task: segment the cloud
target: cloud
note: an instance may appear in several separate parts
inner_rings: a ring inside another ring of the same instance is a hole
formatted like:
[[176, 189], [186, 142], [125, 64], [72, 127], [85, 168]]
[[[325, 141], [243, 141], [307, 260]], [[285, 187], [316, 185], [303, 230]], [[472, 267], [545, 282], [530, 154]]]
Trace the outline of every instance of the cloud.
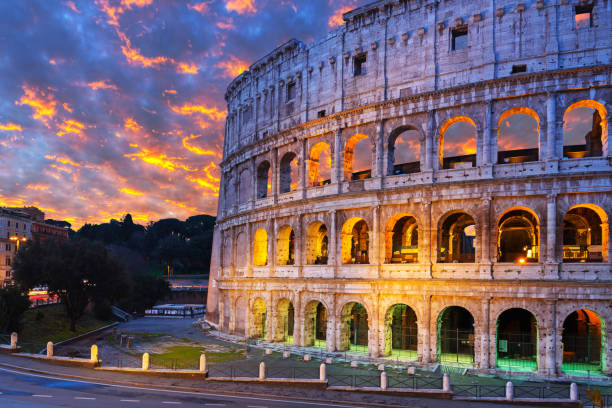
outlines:
[[344, 24], [343, 15], [344, 14], [354, 9], [356, 7], [353, 5], [344, 5], [338, 9], [329, 17], [328, 21], [328, 25], [330, 28], [334, 28], [340, 26]]
[[23, 94], [19, 100], [14, 103], [21, 106], [26, 105], [31, 107], [34, 111], [33, 118], [42, 121], [48, 128], [49, 124], [49, 120], [55, 116], [56, 112], [55, 107], [57, 103], [51, 93], [40, 90], [36, 87], [24, 85], [22, 86]]
[[181, 115], [191, 115], [195, 113], [198, 113], [206, 116], [210, 119], [214, 121], [220, 121], [224, 120], [227, 114], [225, 110], [221, 111], [214, 107], [208, 107], [203, 105], [199, 105], [190, 103], [186, 103], [181, 106], [171, 106], [172, 111]]
[[196, 139], [200, 138], [202, 136], [198, 135], [191, 135], [182, 139], [182, 144], [184, 148], [185, 148], [191, 152], [198, 155], [206, 155], [219, 156], [219, 152], [214, 150], [203, 149], [199, 147], [189, 144], [189, 140]]
[[22, 127], [19, 125], [12, 123], [0, 123], [0, 130], [9, 131], [16, 131], [20, 132], [22, 131]]
[[225, 8], [229, 11], [234, 11], [239, 14], [256, 13], [257, 9], [255, 6], [255, 0], [225, 0], [226, 4]]
[[128, 195], [137, 196], [141, 196], [145, 195], [145, 193], [140, 191], [129, 188], [123, 188], [117, 191]]
[[219, 62], [216, 66], [223, 70], [225, 76], [229, 78], [233, 78], [239, 76], [243, 72], [249, 70], [249, 65], [245, 62], [240, 60], [234, 56], [230, 56], [229, 59], [224, 60]]
[[87, 86], [96, 91], [99, 89], [103, 89], [118, 90], [116, 86], [107, 82], [107, 80], [102, 80], [100, 81], [96, 81], [87, 83]]

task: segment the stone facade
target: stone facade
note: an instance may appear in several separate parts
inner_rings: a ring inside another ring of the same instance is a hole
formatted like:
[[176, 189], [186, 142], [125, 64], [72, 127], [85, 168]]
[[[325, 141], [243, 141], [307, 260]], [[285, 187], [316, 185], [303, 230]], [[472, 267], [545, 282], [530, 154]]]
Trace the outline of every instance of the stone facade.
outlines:
[[[326, 310], [325, 345], [328, 351], [344, 350], [360, 340], [348, 338], [358, 320], [354, 305], [360, 304], [367, 315], [367, 351], [372, 357], [389, 354], [391, 306], [405, 304], [416, 314], [416, 359], [425, 363], [439, 361], [447, 346], [440, 345], [442, 317], [451, 306], [462, 307], [470, 313], [473, 325], [464, 340], [475, 367], [492, 370], [499, 366], [501, 315], [508, 310], [527, 310], [533, 318], [536, 371], [543, 375], [561, 375], [569, 345], [564, 351], [564, 324], [571, 313], [585, 309], [597, 316], [601, 333], [600, 371], [612, 373], [612, 273], [609, 219], [612, 212], [612, 160], [608, 130], [612, 97], [612, 9], [609, 1], [439, 1], [379, 1], [344, 14], [346, 24], [308, 47], [293, 39], [258, 61], [231, 83], [226, 94], [228, 109], [217, 226], [215, 230], [206, 319], [223, 331], [275, 341], [286, 339], [287, 319], [292, 318], [292, 340], [296, 345], [311, 346], [318, 301]], [[499, 144], [502, 123], [514, 114], [528, 115], [537, 123], [538, 138], [535, 149], [510, 151]], [[579, 107], [592, 109], [595, 120], [586, 145], [577, 153], [563, 145], [566, 114]], [[474, 155], [448, 158], [444, 154], [445, 131], [460, 121], [475, 128]], [[418, 137], [418, 160], [405, 166], [394, 162], [396, 136], [411, 130]], [[372, 165], [368, 172], [353, 173], [353, 156], [359, 143], [369, 143]], [[331, 153], [330, 178], [318, 180], [320, 143], [326, 144]], [[512, 244], [524, 233], [525, 247], [512, 250]], [[581, 244], [569, 240], [581, 234], [589, 235]], [[297, 169], [286, 164], [297, 156]]]

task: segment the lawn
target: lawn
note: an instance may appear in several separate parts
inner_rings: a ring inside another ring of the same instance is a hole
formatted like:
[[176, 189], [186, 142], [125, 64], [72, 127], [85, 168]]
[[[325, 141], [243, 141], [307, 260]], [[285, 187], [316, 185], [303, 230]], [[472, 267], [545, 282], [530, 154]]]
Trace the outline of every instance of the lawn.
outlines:
[[244, 350], [238, 350], [227, 352], [205, 352], [203, 347], [193, 346], [171, 346], [166, 348], [167, 351], [163, 353], [151, 353], [151, 361], [152, 365], [156, 365], [168, 368], [197, 368], [199, 365], [200, 355], [204, 353], [206, 357], [207, 364], [221, 363], [245, 359], [245, 354]]
[[21, 319], [21, 329], [19, 333], [19, 344], [27, 343], [39, 345], [43, 345], [50, 341], [54, 343], [71, 338], [112, 323], [112, 321], [104, 321], [96, 319], [93, 315], [85, 313], [77, 322], [75, 332], [70, 331], [70, 325], [62, 305], [59, 304], [55, 305], [51, 305], [28, 310]]

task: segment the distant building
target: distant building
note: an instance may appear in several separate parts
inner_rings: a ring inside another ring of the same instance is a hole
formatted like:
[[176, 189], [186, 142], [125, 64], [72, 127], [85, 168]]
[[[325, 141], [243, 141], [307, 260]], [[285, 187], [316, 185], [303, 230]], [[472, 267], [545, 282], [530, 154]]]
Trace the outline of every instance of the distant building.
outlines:
[[45, 221], [45, 214], [39, 209], [35, 207], [11, 208], [4, 208], [0, 207], [0, 285], [4, 286], [10, 282], [12, 278], [12, 266], [14, 257], [20, 245], [29, 240], [37, 240], [44, 241], [48, 239], [68, 240], [69, 236], [69, 229], [51, 224]]
[[20, 209], [8, 208], [0, 208], [0, 283], [3, 287], [12, 280], [12, 265], [14, 257], [20, 244], [28, 240], [32, 239], [32, 217], [29, 213], [25, 212]]

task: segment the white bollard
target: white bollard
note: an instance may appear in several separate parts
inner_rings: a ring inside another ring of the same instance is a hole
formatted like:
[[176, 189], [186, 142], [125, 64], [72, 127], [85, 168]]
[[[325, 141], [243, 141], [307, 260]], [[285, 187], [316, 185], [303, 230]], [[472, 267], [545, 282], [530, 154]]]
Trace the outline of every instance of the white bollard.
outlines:
[[200, 359], [200, 364], [199, 369], [200, 367], [200, 372], [206, 372], [206, 358], [205, 354], [201, 354]]
[[407, 370], [407, 374], [410, 375], [415, 375], [415, 367], [408, 367]]
[[358, 367], [358, 362], [356, 361], [351, 361], [350, 366], [350, 367], [354, 368]]
[[149, 370], [150, 364], [150, 358], [149, 353], [144, 352], [142, 358], [142, 370], [145, 371]]
[[450, 377], [448, 373], [444, 373], [443, 376], [443, 392], [450, 392]]
[[384, 371], [381, 372], [380, 383], [380, 387], [383, 391], [387, 389], [387, 373]]
[[377, 368], [379, 372], [380, 371], [384, 371], [385, 369], [385, 365], [383, 364], [379, 364]]
[[90, 361], [93, 362], [97, 363], [98, 361], [98, 349], [97, 345], [93, 345], [91, 346]]
[[331, 357], [327, 357], [325, 363], [328, 364], [333, 364], [333, 358]]
[[311, 360], [311, 356], [309, 354], [305, 354], [303, 358], [303, 362], [304, 361], [306, 362]]
[[320, 381], [326, 381], [326, 365], [325, 363], [321, 363], [320, 368]]
[[13, 349], [17, 349], [18, 335], [15, 331], [11, 334], [10, 343], [10, 348]]
[[265, 364], [264, 362], [260, 362], [259, 369], [259, 380], [264, 380], [265, 378]]
[[49, 341], [47, 344], [46, 351], [47, 349], [47, 356], [48, 358], [53, 357], [54, 353], [54, 347], [53, 342]]
[[290, 352], [283, 352], [283, 359], [291, 358], [290, 357]]
[[272, 353], [272, 349], [265, 349], [265, 354], [267, 355], [271, 355]]
[[576, 383], [571, 383], [570, 386], [570, 400], [575, 401], [579, 400], [578, 399], [578, 388]]
[[514, 396], [513, 389], [513, 383], [510, 381], [509, 380], [506, 384], [506, 394], [505, 396], [506, 400], [513, 400]]

